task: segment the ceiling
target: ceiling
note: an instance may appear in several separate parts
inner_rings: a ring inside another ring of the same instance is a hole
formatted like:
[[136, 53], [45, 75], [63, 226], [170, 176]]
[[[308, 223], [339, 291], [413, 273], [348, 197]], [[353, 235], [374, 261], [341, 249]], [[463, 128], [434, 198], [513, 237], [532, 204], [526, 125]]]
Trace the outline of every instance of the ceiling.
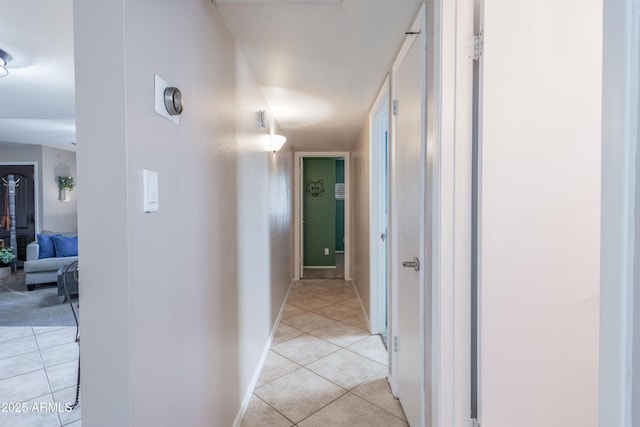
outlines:
[[13, 57], [7, 64], [10, 75], [0, 79], [0, 142], [9, 142], [47, 145], [74, 151], [75, 134], [73, 37], [72, 0], [45, 1], [41, 0], [0, 0], [0, 14], [2, 21], [0, 28], [0, 48]]
[[239, 47], [247, 58], [284, 135], [293, 149], [315, 151], [348, 150], [356, 140], [369, 110], [401, 45], [424, 0], [214, 0]]
[[[240, 49], [245, 55], [284, 135], [293, 149], [313, 151], [348, 150], [357, 139], [369, 109], [388, 71], [423, 0], [214, 0], [215, 5], [221, 13]], [[2, 23], [0, 27], [0, 47], [13, 57], [8, 63], [9, 76], [0, 80], [0, 142], [39, 144], [75, 150], [75, 134], [72, 0], [0, 0]]]

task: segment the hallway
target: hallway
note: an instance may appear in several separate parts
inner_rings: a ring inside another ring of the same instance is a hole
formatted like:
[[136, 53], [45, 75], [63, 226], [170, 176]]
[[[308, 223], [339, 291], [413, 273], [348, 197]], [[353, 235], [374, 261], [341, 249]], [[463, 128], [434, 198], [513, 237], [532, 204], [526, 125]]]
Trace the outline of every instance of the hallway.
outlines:
[[360, 301], [352, 282], [340, 280], [301, 280], [294, 283], [283, 311], [281, 320], [242, 424], [243, 427], [340, 426], [407, 426], [401, 406], [391, 394], [387, 381], [387, 352], [379, 336], [369, 334]]

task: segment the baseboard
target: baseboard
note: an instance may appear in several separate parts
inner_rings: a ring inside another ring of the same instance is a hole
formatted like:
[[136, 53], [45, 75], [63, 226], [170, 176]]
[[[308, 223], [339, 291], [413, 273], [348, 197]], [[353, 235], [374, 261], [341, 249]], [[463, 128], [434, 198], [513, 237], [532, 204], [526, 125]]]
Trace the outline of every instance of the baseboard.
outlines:
[[358, 289], [354, 280], [350, 279], [347, 279], [352, 282], [356, 291], [360, 303], [360, 307], [363, 314], [365, 318], [367, 325], [368, 332], [371, 333], [371, 323], [367, 314], [367, 312], [363, 305], [361, 296], [360, 295], [358, 291]]
[[243, 418], [247, 409], [261, 372], [269, 352], [273, 338], [278, 328], [281, 318], [288, 296], [293, 284], [293, 279], [290, 284], [277, 317], [262, 353], [260, 360], [255, 370], [251, 381], [243, 399], [240, 408], [234, 421], [231, 427], [240, 427]]

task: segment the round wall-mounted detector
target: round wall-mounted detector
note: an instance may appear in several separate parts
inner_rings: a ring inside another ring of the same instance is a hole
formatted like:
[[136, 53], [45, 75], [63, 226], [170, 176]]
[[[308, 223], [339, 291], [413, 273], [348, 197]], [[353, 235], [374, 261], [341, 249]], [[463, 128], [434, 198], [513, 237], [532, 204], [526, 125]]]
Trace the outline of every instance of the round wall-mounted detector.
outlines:
[[9, 73], [7, 68], [6, 67], [7, 64], [11, 58], [11, 56], [5, 52], [6, 51], [0, 49], [0, 77], [4, 77], [8, 75]]
[[174, 87], [167, 87], [164, 91], [164, 103], [168, 113], [173, 116], [177, 115], [181, 115], [183, 111], [183, 101], [181, 92], [178, 88]]

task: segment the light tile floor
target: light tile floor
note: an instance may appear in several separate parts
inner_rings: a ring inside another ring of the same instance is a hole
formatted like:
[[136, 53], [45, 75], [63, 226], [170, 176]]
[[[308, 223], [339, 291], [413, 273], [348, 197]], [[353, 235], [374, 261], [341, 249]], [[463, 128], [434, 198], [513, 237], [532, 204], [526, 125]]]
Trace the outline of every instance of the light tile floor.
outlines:
[[28, 426], [49, 427], [65, 426], [70, 427], [81, 427], [81, 405], [70, 411], [65, 410], [65, 404], [73, 405], [75, 399], [79, 348], [75, 341], [76, 327], [0, 327], [0, 427], [24, 427]]
[[387, 352], [379, 336], [369, 334], [358, 296], [352, 283], [341, 280], [304, 280], [294, 283], [283, 311], [282, 317], [241, 427], [352, 427], [356, 426], [377, 427], [408, 426], [401, 405], [392, 395], [386, 378], [387, 368]]

